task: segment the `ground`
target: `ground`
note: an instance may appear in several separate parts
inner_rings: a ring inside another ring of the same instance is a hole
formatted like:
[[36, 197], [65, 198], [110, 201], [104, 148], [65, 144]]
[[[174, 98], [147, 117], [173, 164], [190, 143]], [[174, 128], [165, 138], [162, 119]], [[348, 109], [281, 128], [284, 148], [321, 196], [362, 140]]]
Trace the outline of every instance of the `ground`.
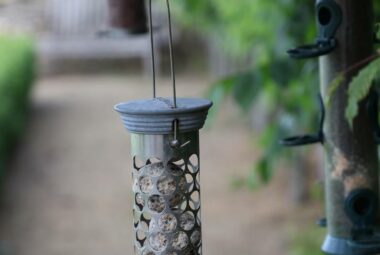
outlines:
[[[0, 207], [0, 235], [1, 245], [8, 255], [118, 255], [133, 254], [132, 239], [131, 163], [129, 138], [112, 106], [119, 102], [131, 99], [149, 97], [151, 92], [149, 79], [120, 76], [66, 76], [40, 79], [33, 93], [27, 131], [20, 144], [11, 163], [1, 192]], [[257, 152], [252, 145], [252, 137], [238, 110], [227, 104], [210, 127], [201, 130], [201, 156], [202, 214], [204, 255], [277, 255], [286, 253], [288, 237], [288, 217], [292, 211], [284, 184], [284, 174], [279, 174], [271, 185], [254, 192], [246, 190], [233, 190], [231, 183], [233, 177], [245, 175], [257, 156]], [[186, 96], [202, 96], [207, 88], [207, 80], [193, 77], [178, 78], [178, 94]], [[169, 80], [161, 80], [158, 89], [158, 95], [170, 95]]]

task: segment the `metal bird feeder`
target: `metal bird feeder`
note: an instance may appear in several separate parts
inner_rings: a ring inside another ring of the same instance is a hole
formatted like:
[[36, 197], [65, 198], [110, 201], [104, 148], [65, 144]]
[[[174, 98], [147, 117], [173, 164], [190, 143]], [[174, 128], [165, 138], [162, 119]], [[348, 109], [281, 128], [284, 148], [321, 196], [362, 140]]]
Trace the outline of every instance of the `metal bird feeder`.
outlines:
[[[380, 254], [379, 207], [379, 177], [376, 144], [380, 144], [380, 127], [378, 121], [378, 96], [373, 90], [360, 106], [359, 114], [351, 128], [345, 118], [344, 111], [347, 99], [348, 83], [355, 72], [345, 72], [345, 79], [331, 98], [331, 105], [326, 113], [323, 107], [323, 102], [321, 98], [322, 117], [317, 135], [298, 136], [283, 140], [282, 144], [288, 146], [297, 146], [315, 143], [323, 143], [326, 157], [325, 177], [326, 209], [326, 218], [318, 221], [320, 225], [327, 228], [328, 233], [322, 247], [322, 251], [331, 255], [365, 255]], [[331, 87], [330, 82], [343, 70], [372, 54], [373, 47], [372, 14], [372, 1], [316, 0], [318, 35], [315, 43], [295, 48], [287, 51], [292, 58], [301, 59], [320, 57], [321, 90], [324, 97]]]
[[202, 254], [200, 202], [200, 173], [199, 150], [199, 131], [203, 126], [212, 103], [204, 99], [178, 98], [176, 96], [170, 11], [169, 1], [167, 0], [170, 42], [170, 51], [173, 87], [173, 98], [162, 98], [156, 97], [154, 54], [151, 8], [151, 1], [149, 1], [149, 10], [152, 51], [153, 87], [153, 99], [137, 100], [119, 104], [114, 107], [121, 115], [125, 127], [131, 133], [133, 165], [132, 175], [133, 181], [134, 202], [133, 209], [135, 238], [134, 242], [135, 254], [142, 255], [171, 255]]
[[109, 17], [109, 23], [112, 28], [121, 32], [128, 34], [138, 34], [147, 32], [147, 25], [146, 27], [147, 20], [145, 8], [145, 2], [142, 0], [108, 0]]

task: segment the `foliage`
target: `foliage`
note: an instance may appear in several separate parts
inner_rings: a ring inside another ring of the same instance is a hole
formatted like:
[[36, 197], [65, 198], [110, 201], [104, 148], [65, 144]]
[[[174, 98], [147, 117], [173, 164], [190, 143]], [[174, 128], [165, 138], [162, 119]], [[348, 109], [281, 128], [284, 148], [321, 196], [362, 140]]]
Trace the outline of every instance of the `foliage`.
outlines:
[[[380, 59], [378, 58], [368, 63], [369, 64], [360, 70], [356, 77], [353, 78], [349, 85], [348, 98], [348, 103], [345, 114], [346, 118], [352, 128], [354, 118], [358, 115], [358, 105], [369, 93], [371, 88], [374, 85], [378, 86], [378, 81], [380, 77]], [[330, 89], [328, 93], [329, 97], [331, 96], [341, 83], [344, 77], [343, 72], [334, 79], [330, 85]], [[380, 19], [380, 1], [374, 1], [375, 17], [377, 21]], [[377, 40], [380, 40], [380, 23], [375, 24], [376, 32], [376, 36]], [[378, 57], [379, 53], [376, 55], [374, 57]]]
[[17, 139], [23, 131], [27, 106], [27, 99], [34, 75], [33, 64], [34, 60], [33, 45], [30, 39], [20, 36], [10, 36], [0, 35], [0, 116], [0, 177], [4, 169], [6, 160], [9, 155], [11, 149]]
[[380, 38], [380, 25], [378, 22], [375, 26], [375, 31], [376, 35], [375, 37], [378, 41]]
[[316, 61], [298, 61], [290, 59], [286, 54], [286, 50], [300, 44], [310, 43], [315, 38], [314, 5], [313, 1], [289, 0], [249, 0], [233, 1], [211, 0], [207, 1], [199, 0], [182, 0], [172, 2], [176, 16], [185, 25], [197, 30], [218, 43], [215, 47], [219, 47], [229, 55], [251, 60], [251, 65], [247, 66], [246, 71], [233, 74], [221, 79], [213, 84], [209, 91], [209, 96], [214, 102], [213, 112], [217, 111], [220, 104], [227, 96], [231, 96], [245, 115], [259, 104], [263, 105], [261, 114], [266, 116], [266, 127], [262, 130], [258, 130], [257, 140], [263, 151], [262, 157], [252, 168], [251, 173], [247, 176], [245, 183], [252, 187], [261, 181], [265, 182], [269, 181], [279, 156], [285, 156], [285, 151], [279, 146], [278, 141], [285, 136], [308, 130], [314, 130], [317, 126], [317, 101], [312, 99], [317, 97], [318, 85]]
[[348, 104], [346, 110], [346, 117], [352, 128], [354, 118], [358, 115], [358, 106], [359, 102], [363, 100], [368, 94], [373, 84], [376, 80], [380, 78], [380, 59], [376, 59], [370, 63], [364, 68], [359, 72], [357, 76], [353, 78], [349, 85], [348, 98]]
[[[215, 103], [213, 112], [217, 111], [220, 104], [226, 96], [231, 96], [244, 113], [261, 103], [265, 104], [263, 115], [267, 116], [266, 122], [266, 128], [260, 131], [258, 140], [263, 152], [262, 158], [253, 166], [252, 171], [247, 177], [246, 184], [252, 187], [258, 183], [258, 178], [265, 182], [269, 181], [279, 156], [287, 156], [286, 151], [281, 149], [277, 141], [283, 137], [307, 130], [313, 133], [317, 125], [317, 105], [315, 100], [311, 100], [318, 92], [317, 66], [315, 61], [293, 61], [285, 54], [286, 50], [296, 45], [308, 43], [314, 40], [316, 35], [315, 24], [314, 1], [288, 0], [249, 0], [233, 1], [211, 0], [207, 1], [199, 0], [172, 1], [177, 18], [185, 25], [201, 32], [208, 37], [217, 42], [219, 47], [230, 55], [252, 60], [246, 71], [230, 75], [214, 83], [209, 91], [209, 96]], [[377, 74], [374, 64], [369, 66], [370, 70], [364, 71], [351, 83], [349, 105], [347, 112], [347, 118], [352, 120], [355, 116], [358, 102], [365, 96], [370, 84]], [[329, 95], [331, 96], [341, 83], [345, 76], [340, 73], [330, 87]], [[380, 5], [379, 1], [374, 1], [376, 19], [380, 19]]]
[[[351, 67], [348, 69], [353, 69], [354, 67], [361, 66], [363, 62], [368, 64], [361, 69], [358, 73], [351, 81], [349, 85], [348, 96], [348, 102], [345, 113], [346, 118], [352, 128], [354, 120], [358, 113], [359, 103], [368, 95], [370, 91], [374, 86], [378, 86], [380, 77], [380, 63], [379, 52], [372, 56], [367, 59], [365, 59]], [[332, 81], [329, 87], [328, 96], [330, 98], [343, 81], [344, 77], [344, 73], [342, 72]], [[376, 24], [376, 36], [379, 41], [380, 38], [380, 24]], [[350, 70], [346, 70], [343, 72], [347, 72]]]
[[[310, 12], [313, 12], [313, 3], [305, 3], [300, 0], [270, 0], [266, 1], [254, 0], [229, 1], [215, 0], [204, 1], [200, 0], [186, 0], [184, 1], [173, 1], [174, 8], [179, 18], [183, 23], [218, 39], [219, 45], [231, 53], [239, 55], [247, 55], [247, 53], [256, 53], [255, 58], [259, 57], [263, 61], [270, 61], [270, 52], [274, 52], [278, 54], [283, 55], [288, 48], [294, 46], [295, 42], [294, 38], [306, 38], [312, 40], [313, 33], [309, 28], [305, 29], [306, 22], [311, 20]], [[288, 34], [294, 34], [296, 37], [289, 37]]]

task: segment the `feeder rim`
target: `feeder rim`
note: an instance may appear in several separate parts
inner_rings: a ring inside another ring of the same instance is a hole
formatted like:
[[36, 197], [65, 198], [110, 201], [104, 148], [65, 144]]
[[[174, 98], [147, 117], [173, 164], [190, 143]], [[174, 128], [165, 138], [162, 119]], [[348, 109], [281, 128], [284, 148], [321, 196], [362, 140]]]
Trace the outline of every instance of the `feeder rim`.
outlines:
[[114, 108], [117, 112], [124, 114], [133, 115], [150, 115], [155, 114], [159, 115], [187, 113], [206, 111], [211, 108], [213, 104], [210, 100], [206, 99], [198, 98], [177, 98], [177, 108], [174, 108], [172, 98], [168, 98], [156, 97], [158, 98], [143, 99], [133, 100], [117, 104]]

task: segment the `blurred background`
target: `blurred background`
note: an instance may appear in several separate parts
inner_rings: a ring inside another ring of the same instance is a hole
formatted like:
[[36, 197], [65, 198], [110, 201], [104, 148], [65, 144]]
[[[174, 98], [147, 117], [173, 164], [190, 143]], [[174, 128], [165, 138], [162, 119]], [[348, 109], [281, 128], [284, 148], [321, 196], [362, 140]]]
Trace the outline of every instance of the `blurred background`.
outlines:
[[[117, 103], [133, 99], [151, 97], [152, 89], [149, 36], [140, 27], [124, 32], [110, 27], [111, 13], [107, 0], [0, 0], [0, 255], [40, 255], [133, 254], [132, 213], [129, 138], [112, 106]], [[293, 61], [286, 54], [286, 50], [300, 44], [312, 42], [315, 36], [314, 1], [288, 0], [249, 0], [233, 1], [211, 0], [182, 0], [172, 2], [174, 34], [174, 45], [179, 97], [209, 97], [214, 103], [207, 125], [201, 132], [203, 249], [206, 255], [234, 254], [241, 255], [257, 254], [274, 255], [321, 254], [319, 250], [325, 231], [314, 224], [317, 219], [323, 217], [323, 158], [320, 146], [285, 150], [277, 141], [288, 136], [316, 132], [318, 128], [318, 74], [317, 61]], [[159, 96], [171, 96], [167, 23], [164, 1], [153, 1], [155, 44]], [[146, 21], [143, 11], [139, 18]]]

